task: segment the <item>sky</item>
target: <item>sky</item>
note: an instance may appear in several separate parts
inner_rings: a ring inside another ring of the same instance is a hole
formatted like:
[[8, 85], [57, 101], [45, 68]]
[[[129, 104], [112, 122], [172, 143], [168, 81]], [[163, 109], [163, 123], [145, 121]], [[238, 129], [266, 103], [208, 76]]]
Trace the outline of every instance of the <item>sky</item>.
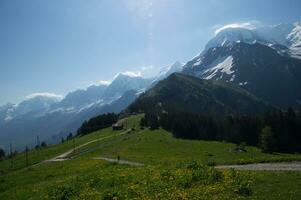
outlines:
[[52, 93], [64, 95], [71, 91], [104, 81], [110, 81], [119, 72], [132, 72], [148, 77], [155, 75], [161, 68], [169, 65], [176, 61], [187, 62], [201, 51], [217, 30], [228, 24], [240, 23], [245, 24], [253, 22], [265, 24], [291, 23], [301, 20], [300, 10], [301, 6], [301, 0], [176, 0], [39, 0], [0, 0], [0, 106], [9, 102], [16, 103], [33, 93]]

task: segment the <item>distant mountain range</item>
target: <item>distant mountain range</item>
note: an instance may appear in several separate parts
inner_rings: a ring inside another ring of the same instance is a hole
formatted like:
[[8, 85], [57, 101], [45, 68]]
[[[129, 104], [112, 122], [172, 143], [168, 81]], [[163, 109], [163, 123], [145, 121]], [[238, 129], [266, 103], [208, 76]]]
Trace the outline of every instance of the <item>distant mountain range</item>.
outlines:
[[[227, 28], [220, 31], [208, 42], [203, 51], [196, 57], [184, 64], [177, 62], [170, 66], [163, 69], [156, 77], [148, 79], [123, 73], [119, 73], [110, 84], [93, 85], [85, 89], [77, 90], [68, 94], [62, 99], [56, 96], [42, 94], [29, 97], [19, 104], [10, 104], [0, 107], [0, 146], [8, 147], [10, 142], [21, 148], [29, 144], [33, 144], [35, 138], [38, 134], [41, 139], [51, 142], [57, 142], [63, 136], [76, 131], [83, 121], [100, 114], [107, 112], [120, 112], [130, 105], [129, 110], [150, 109], [159, 104], [167, 108], [180, 109], [192, 112], [217, 114], [253, 114], [260, 113], [272, 107], [286, 108], [290, 106], [294, 107], [301, 106], [301, 22], [292, 24], [282, 24], [249, 29], [250, 28]], [[180, 72], [184, 75], [179, 74], [171, 75], [176, 72]]]
[[61, 137], [65, 136], [71, 132], [74, 133], [84, 121], [103, 113], [112, 112], [118, 113], [124, 109], [137, 98], [136, 97], [150, 87], [156, 82], [166, 77], [171, 73], [182, 70], [177, 62], [176, 64], [163, 69], [161, 73], [156, 77], [147, 79], [139, 76], [135, 76], [125, 73], [120, 73], [115, 76], [113, 81], [109, 84], [93, 85], [85, 89], [80, 89], [69, 93], [62, 99], [54, 95], [46, 94], [38, 94], [30, 96], [18, 104], [10, 104], [0, 107], [0, 145], [7, 149], [10, 142], [20, 149], [29, 144], [33, 145], [36, 137], [39, 136], [41, 140], [54, 143], [60, 141]]

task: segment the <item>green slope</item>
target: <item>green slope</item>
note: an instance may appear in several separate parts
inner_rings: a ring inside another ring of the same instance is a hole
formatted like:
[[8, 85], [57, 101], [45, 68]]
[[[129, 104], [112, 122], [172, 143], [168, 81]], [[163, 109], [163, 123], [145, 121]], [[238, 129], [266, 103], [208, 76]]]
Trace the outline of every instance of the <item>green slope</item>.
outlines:
[[[193, 163], [192, 160], [196, 160], [200, 164], [206, 164], [212, 161], [218, 163], [233, 163], [267, 161], [301, 159], [301, 155], [277, 154], [262, 154], [259, 149], [252, 147], [247, 147], [247, 152], [235, 153], [231, 152], [234, 144], [218, 142], [179, 140], [172, 138], [170, 133], [163, 130], [151, 131], [147, 129], [141, 130], [139, 126], [139, 121], [142, 115], [136, 115], [125, 119], [127, 128], [135, 128], [130, 133], [120, 136], [115, 135], [121, 132], [113, 132], [110, 128], [101, 130], [77, 139], [79, 145], [89, 141], [110, 136], [114, 136], [101, 141], [92, 143], [76, 151], [73, 159], [64, 162], [46, 163], [26, 168], [20, 163], [24, 163], [23, 154], [15, 158], [15, 162], [19, 162], [19, 169], [6, 171], [9, 161], [0, 161], [0, 168], [3, 173], [0, 177], [0, 199], [111, 199], [115, 196], [119, 199], [251, 199], [266, 199], [273, 190], [274, 199], [282, 199], [290, 195], [294, 199], [301, 199], [299, 187], [301, 183], [300, 173], [294, 172], [284, 172], [280, 173], [272, 172], [245, 172], [219, 171]], [[40, 153], [40, 159], [51, 158], [72, 148], [72, 141], [48, 147]], [[104, 161], [92, 159], [99, 156], [115, 158], [119, 155], [121, 159], [145, 163], [147, 166], [139, 167], [111, 164]]]
[[219, 81], [206, 80], [202, 80], [194, 77], [176, 73], [164, 80], [159, 82], [159, 83], [142, 95], [132, 104], [128, 108], [130, 112], [147, 111], [154, 109], [158, 104], [166, 110], [170, 112], [177, 112], [175, 111], [190, 113], [199, 113], [209, 115], [217, 116], [229, 114], [259, 114], [272, 108], [266, 104], [255, 96], [240, 88], [231, 84]]

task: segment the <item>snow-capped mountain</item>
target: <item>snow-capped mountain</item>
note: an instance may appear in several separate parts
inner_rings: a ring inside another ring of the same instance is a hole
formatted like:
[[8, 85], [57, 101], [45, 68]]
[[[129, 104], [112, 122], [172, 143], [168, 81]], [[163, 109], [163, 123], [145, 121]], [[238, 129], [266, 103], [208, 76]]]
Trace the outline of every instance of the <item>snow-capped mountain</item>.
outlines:
[[263, 42], [264, 40], [253, 30], [245, 28], [228, 28], [218, 33], [217, 34], [217, 35], [206, 44], [204, 53], [205, 52], [211, 48], [217, 47], [224, 46], [228, 45], [229, 43], [238, 42], [243, 42], [251, 44], [256, 42], [259, 41]]
[[171, 65], [167, 67], [162, 68], [158, 75], [156, 77], [153, 81], [153, 83], [155, 83], [166, 78], [170, 75], [177, 72], [181, 72], [183, 69], [184, 63], [182, 63], [178, 61], [177, 61]]
[[297, 23], [296, 23], [292, 31], [288, 34], [287, 38], [290, 42], [291, 45], [290, 46], [291, 52], [299, 58], [301, 58], [301, 22]]
[[38, 93], [29, 96], [23, 101], [18, 104], [8, 104], [0, 108], [0, 120], [9, 121], [15, 118], [25, 117], [23, 116], [29, 115], [32, 117], [38, 117], [43, 115], [48, 111], [50, 110], [51, 106], [60, 101], [61, 97], [56, 95], [45, 93]]
[[293, 24], [282, 24], [271, 26], [264, 26], [248, 28], [227, 28], [217, 33], [213, 39], [209, 41], [205, 48], [204, 52], [211, 48], [223, 46], [233, 42], [242, 42], [250, 44], [256, 43], [260, 43], [271, 47], [278, 51], [278, 53], [283, 54], [289, 55], [293, 57], [301, 58], [301, 21]]
[[23, 101], [18, 104], [8, 104], [0, 108], [0, 145], [8, 146], [8, 142], [13, 142], [15, 146], [20, 146], [32, 143], [38, 134], [42, 140], [54, 141], [49, 139], [56, 134], [56, 140], [60, 140], [60, 137], [76, 131], [83, 121], [105, 112], [120, 112], [136, 98], [140, 91], [144, 91], [151, 83], [153, 79], [147, 79], [127, 73], [119, 73], [110, 84], [93, 85], [85, 89], [81, 89], [71, 92], [61, 99], [58, 96], [45, 93], [30, 95]]
[[103, 100], [103, 95], [108, 86], [107, 84], [103, 84], [99, 85], [92, 85], [85, 89], [79, 89], [74, 91], [67, 94], [65, 98], [61, 99], [63, 100], [52, 105], [50, 111], [49, 109], [48, 113], [61, 112], [80, 112], [85, 109], [88, 108], [92, 107], [93, 105], [103, 103], [103, 104], [108, 103]]
[[152, 79], [146, 79], [140, 76], [135, 75], [135, 74], [124, 73], [120, 73], [118, 74], [117, 74], [112, 82], [108, 87], [104, 93], [104, 98], [108, 101], [118, 98], [126, 91], [133, 90], [138, 91], [142, 91], [146, 89], [149, 86], [152, 81]]
[[[296, 58], [297, 53], [292, 57], [292, 48], [288, 45], [293, 43], [289, 39], [281, 40], [288, 33], [292, 33], [289, 25], [277, 26], [273, 26], [272, 29], [281, 31], [281, 33], [271, 33], [271, 37], [267, 39], [271, 27], [251, 30], [236, 28], [226, 29], [218, 33], [207, 45], [204, 51], [198, 56], [187, 62], [184, 68], [183, 73], [195, 76], [204, 79], [220, 80], [233, 83], [242, 87], [268, 102], [280, 107], [297, 106], [300, 104], [301, 94], [301, 60]], [[290, 53], [284, 53], [286, 49]], [[293, 27], [297, 28], [296, 23]], [[294, 44], [298, 44], [295, 40]], [[279, 49], [283, 49], [282, 53]], [[262, 34], [264, 29], [265, 34]]]

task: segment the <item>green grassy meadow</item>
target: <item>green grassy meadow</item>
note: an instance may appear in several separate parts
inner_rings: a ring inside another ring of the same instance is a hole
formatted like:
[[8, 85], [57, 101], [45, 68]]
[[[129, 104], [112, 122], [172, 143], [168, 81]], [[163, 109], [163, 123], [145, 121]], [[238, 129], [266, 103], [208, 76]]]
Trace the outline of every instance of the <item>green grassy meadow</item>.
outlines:
[[[192, 141], [173, 138], [170, 133], [161, 129], [152, 131], [145, 129], [140, 129], [139, 122], [142, 115], [136, 115], [126, 119], [126, 129], [133, 128], [135, 129], [123, 135], [117, 135], [125, 131], [112, 131], [110, 127], [82, 137], [76, 137], [76, 146], [97, 139], [106, 138], [98, 142], [97, 141], [77, 150], [73, 155], [73, 159], [61, 162], [35, 164], [63, 153], [73, 148], [73, 140], [61, 144], [49, 146], [41, 150], [38, 155], [36, 150], [29, 151], [29, 158], [30, 164], [35, 166], [26, 167], [24, 153], [18, 154], [14, 159], [14, 168], [10, 169], [10, 160], [0, 161], [0, 199], [297, 199], [301, 199], [301, 172], [255, 172], [227, 170], [218, 170], [208, 167], [208, 163], [221, 164], [251, 163], [280, 161], [301, 160], [301, 154], [265, 154], [255, 147], [246, 147], [246, 152], [235, 153], [231, 150], [236, 146], [232, 143], [208, 141]], [[105, 161], [92, 159], [99, 156], [103, 157], [116, 158], [144, 163], [146, 166], [138, 167], [109, 163]]]

